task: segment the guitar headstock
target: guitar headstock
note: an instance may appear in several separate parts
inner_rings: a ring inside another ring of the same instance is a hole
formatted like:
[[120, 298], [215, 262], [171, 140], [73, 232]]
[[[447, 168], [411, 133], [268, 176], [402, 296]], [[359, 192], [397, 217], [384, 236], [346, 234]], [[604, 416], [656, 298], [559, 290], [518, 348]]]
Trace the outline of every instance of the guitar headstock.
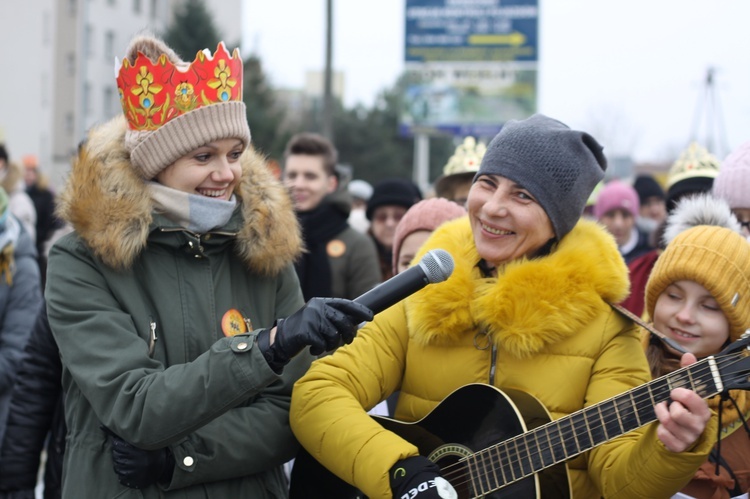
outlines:
[[750, 390], [750, 328], [738, 340], [730, 344], [720, 353], [715, 357], [725, 390], [732, 389], [739, 389]]

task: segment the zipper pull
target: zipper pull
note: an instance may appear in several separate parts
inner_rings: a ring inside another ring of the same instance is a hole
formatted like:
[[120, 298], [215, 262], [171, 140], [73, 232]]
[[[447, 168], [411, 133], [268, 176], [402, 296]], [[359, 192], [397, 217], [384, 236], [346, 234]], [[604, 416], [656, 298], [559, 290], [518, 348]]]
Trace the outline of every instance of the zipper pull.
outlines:
[[150, 319], [150, 330], [149, 349], [148, 351], [149, 357], [152, 357], [155, 348], [155, 344], [157, 340], [156, 329], [156, 323], [151, 316]]

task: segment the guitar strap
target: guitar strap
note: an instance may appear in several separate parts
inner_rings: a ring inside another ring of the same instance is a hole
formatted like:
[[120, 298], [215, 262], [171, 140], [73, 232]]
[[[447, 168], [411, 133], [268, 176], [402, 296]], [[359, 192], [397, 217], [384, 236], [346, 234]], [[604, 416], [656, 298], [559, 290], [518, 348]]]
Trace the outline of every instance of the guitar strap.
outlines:
[[630, 319], [640, 326], [650, 332], [652, 336], [657, 338], [674, 350], [681, 353], [688, 353], [685, 349], [673, 340], [667, 337], [662, 333], [658, 331], [645, 321], [620, 305], [611, 303], [608, 303], [613, 309], [625, 317]]

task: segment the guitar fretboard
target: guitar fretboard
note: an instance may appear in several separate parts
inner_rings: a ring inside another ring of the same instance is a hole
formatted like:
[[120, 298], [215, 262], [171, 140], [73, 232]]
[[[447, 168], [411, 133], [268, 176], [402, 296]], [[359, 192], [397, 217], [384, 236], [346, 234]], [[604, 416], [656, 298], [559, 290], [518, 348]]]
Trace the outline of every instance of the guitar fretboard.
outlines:
[[693, 390], [704, 398], [715, 395], [721, 391], [717, 387], [711, 367], [714, 359], [710, 357], [688, 367], [673, 372], [627, 392], [554, 421], [473, 454], [466, 459], [472, 486], [476, 495], [486, 494], [578, 455], [610, 440], [656, 420], [654, 406], [659, 402], [668, 401], [670, 392], [673, 388], [682, 387]]

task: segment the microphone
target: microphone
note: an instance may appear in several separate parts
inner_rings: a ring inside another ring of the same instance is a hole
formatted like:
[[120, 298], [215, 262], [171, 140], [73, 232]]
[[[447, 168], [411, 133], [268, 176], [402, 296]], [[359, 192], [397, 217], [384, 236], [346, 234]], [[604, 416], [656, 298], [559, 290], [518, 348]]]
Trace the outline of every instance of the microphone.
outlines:
[[358, 303], [366, 306], [376, 314], [395, 304], [429, 284], [445, 281], [453, 273], [454, 263], [453, 258], [447, 251], [440, 249], [428, 251], [417, 265], [413, 266], [389, 279], [353, 300]]

